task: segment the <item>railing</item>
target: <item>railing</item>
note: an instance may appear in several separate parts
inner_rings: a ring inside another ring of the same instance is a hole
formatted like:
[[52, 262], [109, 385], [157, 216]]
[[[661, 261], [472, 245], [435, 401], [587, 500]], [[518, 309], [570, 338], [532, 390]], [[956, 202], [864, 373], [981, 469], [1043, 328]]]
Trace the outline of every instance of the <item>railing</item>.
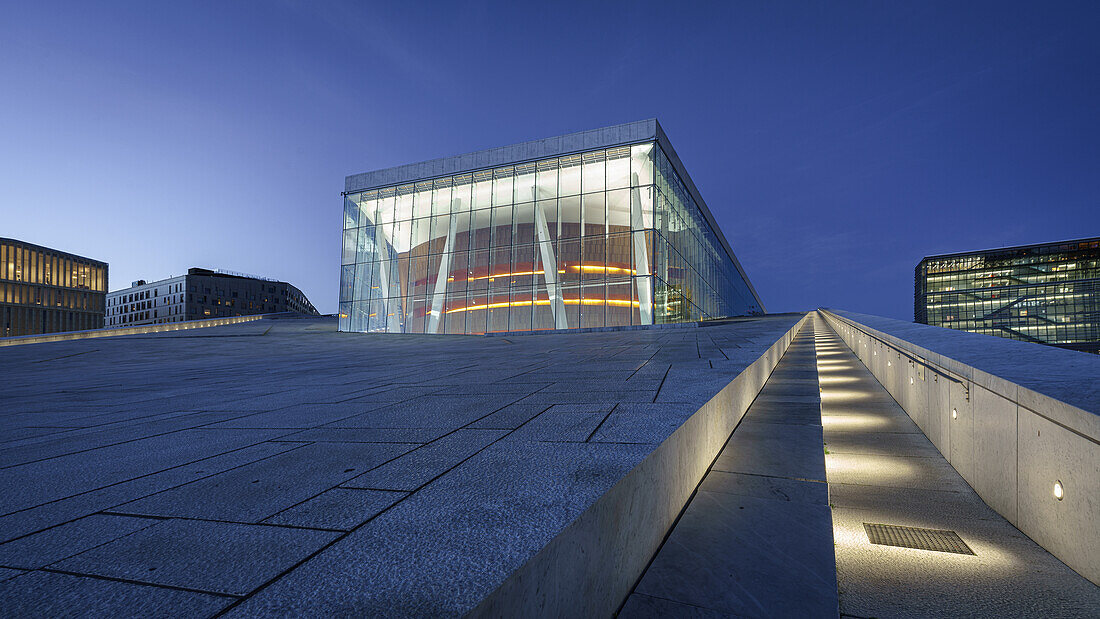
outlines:
[[[818, 311], [957, 471], [990, 507], [1074, 570], [1100, 585], [1100, 415], [1039, 392], [1041, 381], [1015, 378], [1030, 383], [1028, 387], [827, 310]], [[1088, 394], [1100, 376], [1095, 360], [1081, 353], [1044, 347], [1029, 359], [1033, 344], [990, 338], [993, 342], [964, 333], [950, 331], [956, 349], [996, 345], [1001, 355], [1017, 353], [1025, 364], [1056, 360], [1068, 370], [1054, 373], [1064, 390], [1066, 382], [1080, 381], [1080, 393]], [[994, 353], [976, 349], [974, 357], [989, 359]], [[941, 346], [946, 336], [936, 333]]]
[[266, 316], [261, 314], [245, 316], [208, 319], [170, 323], [79, 331], [0, 338], [0, 347], [28, 344], [118, 336], [157, 333], [220, 326], [247, 322], [261, 319]]

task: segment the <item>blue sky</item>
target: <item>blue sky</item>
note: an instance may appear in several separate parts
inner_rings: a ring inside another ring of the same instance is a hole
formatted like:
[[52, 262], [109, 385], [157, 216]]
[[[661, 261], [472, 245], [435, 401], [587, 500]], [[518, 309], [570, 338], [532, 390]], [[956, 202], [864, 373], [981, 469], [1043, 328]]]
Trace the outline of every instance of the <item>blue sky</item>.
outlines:
[[567, 3], [151, 2], [43, 2], [3, 2], [0, 24], [0, 234], [109, 261], [112, 289], [202, 266], [260, 274], [293, 282], [325, 313], [337, 309], [342, 179], [348, 174], [649, 117], [658, 117], [770, 311], [836, 307], [912, 320], [913, 268], [923, 255], [1100, 235], [1100, 6], [1094, 3], [904, 2]]

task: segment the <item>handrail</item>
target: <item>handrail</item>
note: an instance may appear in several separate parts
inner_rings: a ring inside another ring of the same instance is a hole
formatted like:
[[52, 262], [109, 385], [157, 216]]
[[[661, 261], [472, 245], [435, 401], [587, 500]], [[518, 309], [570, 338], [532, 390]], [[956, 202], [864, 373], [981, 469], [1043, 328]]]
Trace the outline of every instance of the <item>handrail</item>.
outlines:
[[935, 372], [954, 382], [965, 385], [967, 381], [953, 376], [950, 371], [940, 365], [931, 363], [924, 359], [912, 355], [891, 343], [868, 332], [852, 321], [827, 310], [821, 310], [827, 312], [835, 318], [842, 321], [869, 338], [877, 341], [897, 352], [899, 355], [903, 355], [911, 361]]

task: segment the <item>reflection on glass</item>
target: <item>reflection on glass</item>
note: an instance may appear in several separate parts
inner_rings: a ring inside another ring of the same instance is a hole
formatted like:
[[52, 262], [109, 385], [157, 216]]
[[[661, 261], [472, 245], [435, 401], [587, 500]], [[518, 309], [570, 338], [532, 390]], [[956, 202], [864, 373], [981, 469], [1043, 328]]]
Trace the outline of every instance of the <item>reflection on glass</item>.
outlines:
[[750, 291], [662, 150], [655, 143], [642, 143], [350, 194], [345, 204], [340, 330], [448, 334], [644, 325], [760, 312]]

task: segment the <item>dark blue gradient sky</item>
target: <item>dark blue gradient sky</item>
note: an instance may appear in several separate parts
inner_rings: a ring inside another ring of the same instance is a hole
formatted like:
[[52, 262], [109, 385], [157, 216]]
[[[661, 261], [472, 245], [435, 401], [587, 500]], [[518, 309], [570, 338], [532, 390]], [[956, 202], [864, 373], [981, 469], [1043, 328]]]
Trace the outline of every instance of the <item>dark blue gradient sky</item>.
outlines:
[[42, 2], [5, 2], [0, 20], [0, 234], [109, 261], [112, 289], [202, 266], [261, 274], [294, 282], [326, 313], [337, 309], [342, 178], [351, 173], [655, 116], [661, 122], [771, 312], [830, 306], [912, 320], [913, 268], [923, 255], [1100, 234], [1100, 4], [975, 2], [465, 3], [211, 2]]

